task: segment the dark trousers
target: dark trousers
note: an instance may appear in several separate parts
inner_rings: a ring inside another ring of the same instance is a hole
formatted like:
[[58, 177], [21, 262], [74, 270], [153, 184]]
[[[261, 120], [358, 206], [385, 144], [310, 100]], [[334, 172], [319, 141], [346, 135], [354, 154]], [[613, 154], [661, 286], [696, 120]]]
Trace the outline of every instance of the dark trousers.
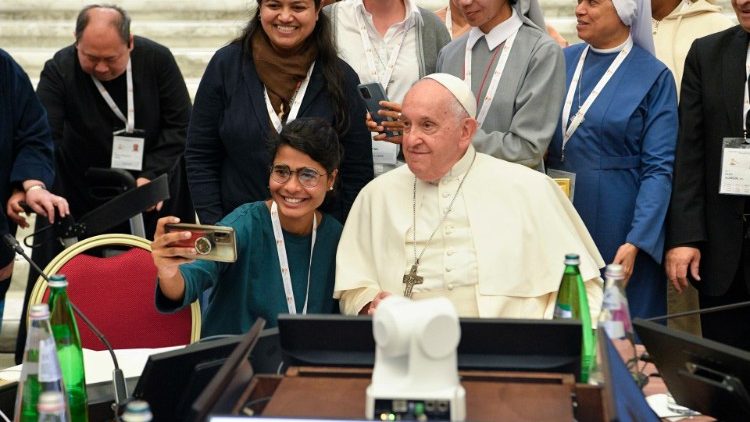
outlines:
[[[715, 312], [701, 315], [702, 332], [704, 337], [745, 350], [750, 352], [750, 305], [732, 310]], [[746, 239], [743, 245], [742, 259], [733, 281], [729, 289], [723, 296], [708, 296], [701, 293], [699, 299], [701, 308], [725, 305], [750, 300], [750, 255], [750, 240]]]

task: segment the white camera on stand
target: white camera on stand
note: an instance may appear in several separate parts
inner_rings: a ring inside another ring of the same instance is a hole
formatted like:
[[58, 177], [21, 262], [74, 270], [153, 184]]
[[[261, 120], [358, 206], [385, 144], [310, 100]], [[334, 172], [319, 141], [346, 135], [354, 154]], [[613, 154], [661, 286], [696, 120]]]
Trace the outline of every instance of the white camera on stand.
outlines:
[[387, 298], [379, 305], [373, 318], [373, 332], [376, 343], [376, 356], [371, 385], [367, 389], [366, 418], [380, 420], [415, 420], [419, 421], [436, 420], [464, 421], [466, 415], [465, 392], [459, 381], [456, 350], [460, 339], [460, 323], [455, 309], [448, 299], [442, 298], [414, 301], [395, 295]]

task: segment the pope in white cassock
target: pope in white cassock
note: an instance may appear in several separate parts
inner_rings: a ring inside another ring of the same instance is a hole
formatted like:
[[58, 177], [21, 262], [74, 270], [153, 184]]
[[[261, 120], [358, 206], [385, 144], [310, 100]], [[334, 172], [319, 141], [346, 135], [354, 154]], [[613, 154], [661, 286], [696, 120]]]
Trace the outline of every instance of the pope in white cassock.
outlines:
[[581, 258], [581, 269], [593, 318], [598, 317], [602, 294], [599, 268], [604, 266], [601, 256], [575, 209], [555, 182], [542, 173], [476, 152], [470, 143], [477, 128], [475, 98], [465, 82], [449, 74], [431, 74], [414, 84], [405, 97], [401, 118], [405, 125], [402, 145], [407, 165], [388, 172], [369, 183], [356, 198], [343, 231], [337, 253], [335, 297], [340, 299], [341, 311], [346, 314], [372, 313], [382, 299], [391, 294], [402, 294], [417, 299], [445, 296], [452, 301], [461, 317], [551, 318], [564, 266], [565, 253], [578, 253]]

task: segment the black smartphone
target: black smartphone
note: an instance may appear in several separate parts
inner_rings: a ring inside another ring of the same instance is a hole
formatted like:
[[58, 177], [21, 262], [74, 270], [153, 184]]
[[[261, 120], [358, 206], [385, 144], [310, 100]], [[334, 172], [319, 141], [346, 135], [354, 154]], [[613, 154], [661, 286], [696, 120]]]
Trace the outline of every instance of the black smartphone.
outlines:
[[[369, 112], [372, 119], [381, 127], [383, 121], [393, 121], [393, 119], [389, 117], [379, 116], [378, 111], [382, 108], [379, 103], [381, 101], [389, 101], [383, 88], [379, 82], [375, 82], [358, 85], [358, 91], [361, 98], [365, 101], [366, 107]], [[385, 131], [386, 136], [391, 137], [398, 136], [400, 132], [392, 131]]]
[[165, 232], [176, 232], [189, 231], [192, 235], [189, 239], [184, 239], [172, 244], [172, 246], [185, 247], [194, 247], [197, 255], [191, 256], [191, 258], [224, 262], [235, 262], [237, 258], [236, 245], [236, 239], [234, 229], [230, 227], [193, 224], [179, 223], [165, 224]]

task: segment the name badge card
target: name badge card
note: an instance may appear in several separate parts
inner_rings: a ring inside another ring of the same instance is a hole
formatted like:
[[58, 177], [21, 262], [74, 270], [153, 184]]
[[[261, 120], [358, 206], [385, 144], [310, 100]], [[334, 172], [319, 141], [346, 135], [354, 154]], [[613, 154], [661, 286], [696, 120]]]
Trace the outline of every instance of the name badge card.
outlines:
[[565, 179], [569, 181], [569, 192], [566, 193], [572, 203], [574, 198], [576, 177], [575, 173], [565, 171], [557, 169], [548, 168], [546, 172], [548, 176], [556, 181], [560, 186], [561, 184], [558, 180]]
[[398, 145], [387, 141], [380, 141], [372, 140], [372, 152], [374, 164], [383, 164], [394, 165], [397, 163], [398, 151]]
[[137, 130], [132, 133], [127, 133], [123, 131], [118, 131], [113, 134], [113, 143], [111, 165], [112, 168], [116, 168], [130, 170], [141, 171], [143, 163], [143, 154], [145, 146], [145, 132]]
[[719, 194], [740, 195], [750, 195], [750, 140], [743, 138], [724, 138], [723, 142], [721, 175], [720, 188]]

